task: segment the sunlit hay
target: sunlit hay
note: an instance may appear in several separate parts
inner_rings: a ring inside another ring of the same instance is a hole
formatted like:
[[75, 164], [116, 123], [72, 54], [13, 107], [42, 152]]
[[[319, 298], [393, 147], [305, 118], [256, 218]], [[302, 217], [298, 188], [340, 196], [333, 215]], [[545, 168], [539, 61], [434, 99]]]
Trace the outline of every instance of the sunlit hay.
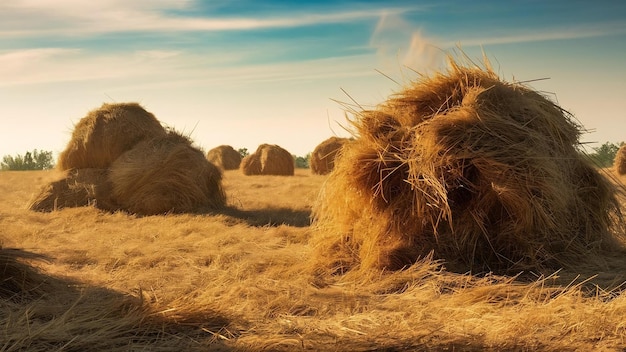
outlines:
[[239, 168], [242, 160], [241, 154], [237, 151], [231, 146], [227, 145], [221, 145], [208, 151], [207, 155], [207, 159], [215, 165], [219, 167], [224, 170], [235, 170]]
[[47, 260], [45, 256], [17, 249], [7, 248], [3, 248], [0, 244], [0, 300], [8, 300], [6, 299], [18, 300], [32, 295], [39, 296], [45, 292], [45, 276], [25, 261], [34, 259], [39, 260]]
[[61, 170], [84, 168], [108, 168], [113, 161], [143, 139], [164, 136], [166, 131], [155, 116], [136, 103], [129, 103], [109, 104], [105, 103], [99, 108], [91, 111], [75, 125], [72, 137], [66, 148], [59, 156], [57, 166]]
[[244, 175], [273, 175], [294, 176], [295, 161], [293, 156], [288, 151], [277, 145], [261, 144], [254, 153], [244, 157], [241, 163], [240, 168]]
[[314, 174], [325, 175], [332, 171], [334, 167], [334, 161], [343, 144], [344, 144], [350, 140], [347, 138], [341, 138], [333, 136], [324, 141], [317, 146], [311, 154], [310, 163], [311, 172]]
[[28, 209], [43, 212], [49, 212], [70, 207], [93, 206], [105, 210], [115, 210], [118, 208], [113, 199], [111, 193], [112, 189], [111, 184], [108, 178], [108, 171], [105, 169], [76, 169], [69, 170], [64, 178], [50, 183], [42, 188], [38, 194], [28, 203]]
[[435, 259], [443, 259], [450, 270], [510, 272], [529, 269], [570, 267], [607, 249], [620, 247], [609, 231], [623, 222], [612, 186], [585, 160], [577, 148], [581, 127], [574, 122], [570, 115], [550, 100], [525, 86], [501, 81], [491, 69], [471, 65], [463, 66], [451, 61], [449, 70], [430, 77], [423, 77], [373, 110], [360, 112], [353, 121], [357, 139], [345, 145], [313, 210], [316, 230], [312, 243], [316, 250], [313, 268], [339, 273], [354, 268], [400, 269], [433, 252]]
[[152, 215], [170, 212], [178, 213], [193, 212], [218, 209], [225, 205], [225, 194], [222, 187], [222, 173], [217, 167], [208, 161], [202, 151], [194, 147], [189, 139], [171, 130], [166, 136], [151, 139], [141, 142], [118, 158], [111, 166], [110, 173], [114, 197], [123, 209], [131, 213], [143, 215]]
[[625, 144], [621, 146], [616, 154], [614, 161], [614, 165], [615, 169], [619, 176], [620, 175], [626, 175], [626, 144]]

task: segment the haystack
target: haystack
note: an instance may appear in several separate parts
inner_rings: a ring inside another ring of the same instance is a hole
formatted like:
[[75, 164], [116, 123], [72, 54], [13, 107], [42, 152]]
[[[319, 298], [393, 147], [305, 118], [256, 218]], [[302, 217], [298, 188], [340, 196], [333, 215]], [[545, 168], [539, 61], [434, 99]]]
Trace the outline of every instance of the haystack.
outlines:
[[123, 154], [110, 166], [110, 179], [112, 183], [113, 195], [122, 208], [132, 213], [143, 215], [152, 215], [170, 212], [194, 212], [212, 209], [217, 209], [225, 205], [225, 194], [222, 188], [222, 173], [217, 167], [208, 161], [202, 151], [194, 147], [189, 139], [170, 130], [165, 136], [145, 140], [139, 143], [132, 149]]
[[84, 168], [108, 168], [113, 161], [136, 144], [144, 139], [164, 136], [166, 132], [164, 128], [156, 118], [137, 103], [105, 104], [99, 108], [91, 111], [76, 124], [70, 141], [63, 152], [59, 156], [57, 167], [61, 170]]
[[65, 176], [61, 179], [50, 183], [42, 188], [38, 195], [29, 202], [28, 209], [43, 212], [49, 212], [69, 207], [92, 206], [105, 210], [116, 210], [118, 208], [111, 196], [111, 184], [108, 179], [108, 173], [106, 169], [75, 169], [67, 172]]
[[293, 157], [288, 151], [277, 145], [261, 144], [254, 153], [243, 158], [240, 167], [244, 175], [277, 175], [294, 176], [295, 161]]
[[582, 130], [568, 113], [542, 95], [523, 85], [504, 82], [490, 69], [471, 65], [463, 66], [451, 60], [450, 68], [433, 76], [423, 77], [373, 110], [358, 113], [353, 120], [356, 140], [345, 145], [313, 211], [316, 229], [312, 244], [316, 249], [313, 262], [316, 269], [327, 269], [335, 273], [353, 269], [400, 269], [431, 253], [451, 270], [507, 272], [530, 269], [569, 267], [592, 255], [619, 246], [610, 233], [611, 227], [622, 222], [612, 187], [581, 155], [578, 149], [579, 136]]
[[626, 144], [623, 144], [619, 149], [617, 153], [616, 154], [614, 161], [614, 165], [615, 169], [619, 176], [620, 175], [626, 175]]
[[347, 138], [341, 138], [333, 136], [324, 141], [317, 146], [311, 154], [310, 163], [311, 172], [314, 174], [324, 175], [330, 173], [334, 167], [334, 160], [344, 144], [350, 140]]
[[241, 154], [237, 151], [231, 146], [227, 145], [221, 145], [208, 151], [207, 158], [210, 162], [224, 170], [235, 170], [239, 168], [242, 160]]

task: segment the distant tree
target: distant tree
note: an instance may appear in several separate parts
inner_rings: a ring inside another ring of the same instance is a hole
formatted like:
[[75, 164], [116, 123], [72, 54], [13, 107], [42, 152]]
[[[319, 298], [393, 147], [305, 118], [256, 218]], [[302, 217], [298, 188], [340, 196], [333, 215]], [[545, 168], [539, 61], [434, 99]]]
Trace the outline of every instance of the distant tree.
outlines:
[[609, 167], [612, 165], [618, 150], [625, 142], [620, 142], [619, 144], [607, 142], [602, 145], [598, 147], [593, 148], [594, 152], [589, 154], [589, 156], [595, 164], [599, 167]]
[[242, 158], [248, 155], [249, 155], [248, 149], [246, 148], [239, 148], [238, 151]]
[[54, 168], [52, 152], [50, 151], [39, 151], [35, 149], [31, 152], [26, 152], [23, 156], [19, 154], [15, 156], [5, 155], [0, 163], [0, 170], [44, 170]]
[[308, 153], [305, 157], [297, 156], [293, 155], [293, 156], [295, 160], [295, 167], [298, 168], [309, 168], [309, 164], [311, 155], [311, 153]]

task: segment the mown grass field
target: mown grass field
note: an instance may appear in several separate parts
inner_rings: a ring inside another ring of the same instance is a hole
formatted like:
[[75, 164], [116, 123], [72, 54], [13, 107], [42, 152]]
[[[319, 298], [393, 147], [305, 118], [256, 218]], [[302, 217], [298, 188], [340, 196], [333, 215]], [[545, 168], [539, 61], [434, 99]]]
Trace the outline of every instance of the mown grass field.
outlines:
[[121, 212], [108, 214], [92, 207], [72, 208], [49, 213], [30, 212], [25, 207], [41, 186], [61, 176], [57, 171], [0, 172], [0, 236], [5, 272], [0, 287], [0, 351], [384, 351], [442, 350], [451, 351], [517, 350], [572, 351], [622, 351], [626, 349], [626, 296], [621, 291], [626, 280], [626, 258], [599, 258], [597, 266], [553, 273], [537, 273], [535, 279], [494, 276], [480, 276], [447, 272], [443, 264], [424, 259], [406, 270], [392, 273], [373, 272], [369, 275], [347, 275], [321, 279], [310, 274], [310, 210], [326, 178], [298, 168], [294, 177], [242, 175], [238, 170], [223, 173], [229, 208], [219, 213], [169, 215], [138, 217]]

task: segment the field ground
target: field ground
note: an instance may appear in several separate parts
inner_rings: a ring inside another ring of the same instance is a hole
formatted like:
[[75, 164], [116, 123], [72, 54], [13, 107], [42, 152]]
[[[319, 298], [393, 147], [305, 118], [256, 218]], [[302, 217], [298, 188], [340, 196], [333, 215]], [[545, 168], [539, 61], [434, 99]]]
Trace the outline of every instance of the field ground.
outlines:
[[0, 236], [6, 281], [0, 283], [0, 351], [208, 351], [376, 351], [435, 350], [458, 351], [507, 350], [586, 351], [626, 351], [626, 295], [621, 294], [621, 284], [626, 281], [626, 258], [608, 258], [597, 266], [541, 275], [531, 281], [495, 276], [478, 277], [447, 272], [437, 263], [426, 259], [403, 271], [362, 276], [348, 275], [320, 281], [310, 274], [308, 260], [312, 250], [308, 244], [312, 231], [309, 219], [311, 206], [326, 178], [298, 169], [295, 177], [244, 176], [237, 171], [226, 171], [223, 182], [229, 199], [229, 210], [213, 214], [189, 214], [139, 217], [121, 213], [105, 213], [92, 207], [74, 208], [48, 213], [29, 212], [25, 206], [44, 184], [60, 176], [56, 171], [0, 172]]

